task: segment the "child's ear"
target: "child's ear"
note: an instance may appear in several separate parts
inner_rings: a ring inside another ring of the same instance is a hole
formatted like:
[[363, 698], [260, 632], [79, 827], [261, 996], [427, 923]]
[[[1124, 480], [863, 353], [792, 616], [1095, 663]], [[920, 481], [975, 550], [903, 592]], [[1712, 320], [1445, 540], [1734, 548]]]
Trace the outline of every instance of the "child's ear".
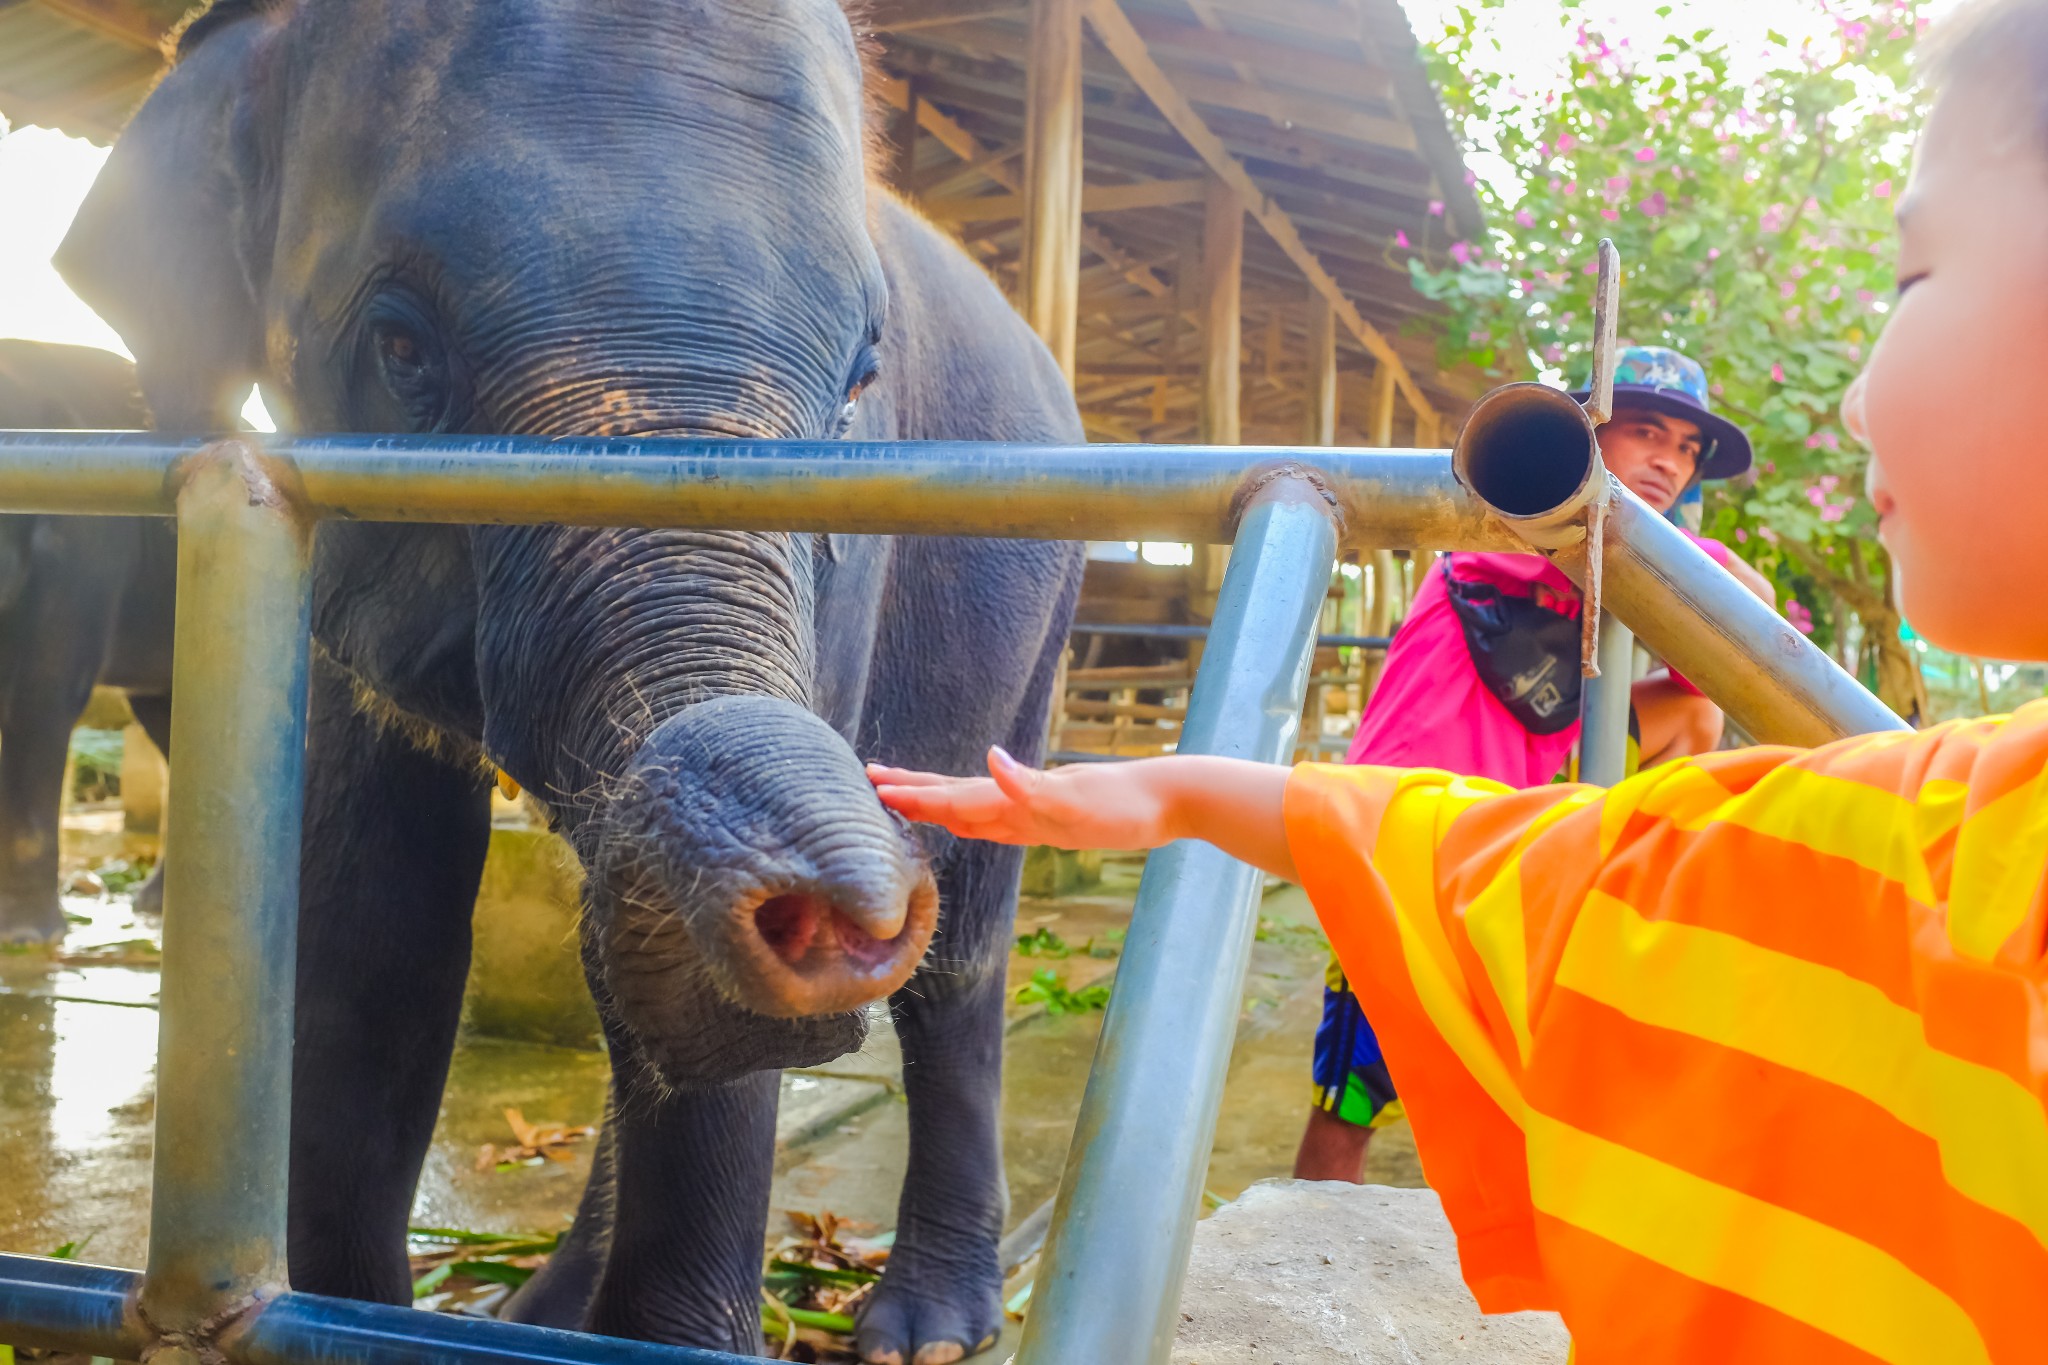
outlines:
[[258, 304], [274, 235], [276, 177], [265, 170], [275, 119], [268, 117], [260, 75], [285, 13], [279, 8], [224, 2], [186, 30], [176, 62], [121, 135], [52, 262], [69, 285], [119, 333], [137, 360], [137, 379], [159, 430], [232, 430], [243, 394], [264, 370], [264, 339]]

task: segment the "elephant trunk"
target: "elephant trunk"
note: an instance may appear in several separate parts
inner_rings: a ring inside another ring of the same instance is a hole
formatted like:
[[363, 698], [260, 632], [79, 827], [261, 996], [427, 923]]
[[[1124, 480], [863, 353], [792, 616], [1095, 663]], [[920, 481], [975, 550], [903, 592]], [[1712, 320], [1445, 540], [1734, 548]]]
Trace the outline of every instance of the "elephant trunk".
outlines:
[[[547, 805], [586, 868], [585, 962], [647, 1058], [670, 1083], [713, 1083], [752, 1069], [823, 1061], [859, 1044], [859, 1007], [896, 989], [920, 963], [936, 924], [935, 886], [903, 827], [878, 804], [848, 743], [808, 709], [816, 666], [809, 538], [762, 534], [496, 527], [477, 529], [480, 673], [485, 687], [486, 751]], [[734, 1007], [755, 1019], [754, 1028], [732, 1028]]]

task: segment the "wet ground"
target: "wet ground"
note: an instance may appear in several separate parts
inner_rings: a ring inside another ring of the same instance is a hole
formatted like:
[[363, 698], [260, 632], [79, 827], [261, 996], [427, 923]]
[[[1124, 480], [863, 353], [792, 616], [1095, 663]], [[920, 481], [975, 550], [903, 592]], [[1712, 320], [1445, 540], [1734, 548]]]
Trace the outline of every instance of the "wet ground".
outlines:
[[[137, 920], [123, 895], [97, 893], [81, 878], [65, 901], [74, 925], [63, 951], [0, 954], [0, 1250], [48, 1254], [68, 1246], [90, 1261], [137, 1267], [145, 1253], [156, 1035], [154, 926]], [[480, 1148], [516, 1145], [507, 1108], [533, 1125], [592, 1125], [601, 1118], [606, 1066], [601, 1053], [470, 1035], [460, 1045], [414, 1214], [420, 1225], [512, 1232], [553, 1231], [567, 1223], [588, 1168], [588, 1140], [515, 1164], [479, 1160]], [[1086, 1004], [1087, 988], [1110, 977], [1136, 885], [1138, 863], [1111, 861], [1103, 885], [1085, 894], [1021, 902], [1018, 930], [1035, 937], [1037, 954], [1012, 956], [1012, 988], [1054, 975], [1011, 1006], [1004, 1081], [1004, 1143], [1013, 1225], [1052, 1196], [1058, 1181], [1102, 1016]], [[1227, 1201], [1254, 1181], [1288, 1172], [1306, 1111], [1308, 1057], [1318, 1012], [1325, 950], [1300, 891], [1282, 886], [1267, 894], [1207, 1183], [1213, 1197]], [[774, 1206], [891, 1227], [908, 1136], [896, 1044], [883, 1019], [864, 1051], [815, 1071], [784, 1076]], [[112, 811], [75, 814], [67, 821], [67, 872], [137, 858]], [[1367, 1178], [1388, 1185], [1422, 1183], [1405, 1125], [1395, 1124], [1374, 1140]]]

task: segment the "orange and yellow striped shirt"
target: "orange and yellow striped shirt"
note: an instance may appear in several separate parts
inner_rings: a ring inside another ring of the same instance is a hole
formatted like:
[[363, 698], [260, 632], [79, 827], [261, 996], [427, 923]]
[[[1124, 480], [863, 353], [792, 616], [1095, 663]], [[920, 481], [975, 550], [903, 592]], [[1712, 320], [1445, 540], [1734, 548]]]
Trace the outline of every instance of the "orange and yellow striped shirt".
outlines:
[[1438, 772], [1309, 764], [1295, 771], [1285, 796], [1289, 846], [1326, 931], [1386, 1050], [1429, 1178], [1457, 1231], [1464, 1276], [1486, 1311], [1549, 1308], [1563, 1313], [1579, 1362], [2048, 1362], [2048, 898], [2048, 701], [2006, 717], [1848, 740], [1817, 750], [1761, 749], [1713, 754], [1656, 768], [1615, 787], [1518, 790]]

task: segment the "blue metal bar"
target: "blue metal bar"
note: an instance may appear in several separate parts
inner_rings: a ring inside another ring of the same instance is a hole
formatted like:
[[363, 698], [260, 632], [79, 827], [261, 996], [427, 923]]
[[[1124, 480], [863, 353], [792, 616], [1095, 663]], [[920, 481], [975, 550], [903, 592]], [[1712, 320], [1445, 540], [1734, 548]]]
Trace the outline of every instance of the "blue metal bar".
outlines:
[[[1167, 1359], [1241, 1001], [1262, 881], [1261, 873], [1206, 844], [1182, 841], [1155, 852], [1148, 860], [1057, 1201], [1052, 1227], [1017, 1365], [1142, 1364]], [[1178, 751], [1284, 762], [1293, 749], [1312, 656], [1311, 646], [1337, 546], [1336, 529], [1313, 487], [1279, 480], [1251, 502], [1221, 587], [1212, 635], [1199, 667]]]
[[1601, 676], [1582, 681], [1579, 780], [1601, 786], [1613, 786], [1625, 779], [1634, 651], [1634, 634], [1613, 612], [1603, 612], [1597, 628], [1596, 660]]
[[137, 1272], [36, 1257], [0, 1253], [0, 1339], [11, 1345], [138, 1361], [151, 1337], [132, 1305], [142, 1277]]
[[[491, 1362], [521, 1362], [530, 1365], [744, 1365], [752, 1359], [699, 1348], [676, 1347], [303, 1294], [286, 1293], [260, 1304], [225, 1332], [217, 1348], [238, 1365], [484, 1365]], [[9, 1344], [139, 1361], [151, 1345], [151, 1334], [133, 1308], [145, 1277], [135, 1271], [0, 1253], [0, 1334]]]
[[[1148, 623], [1121, 624], [1076, 623], [1069, 629], [1072, 634], [1100, 635], [1139, 638], [1206, 640], [1211, 632], [1211, 627], [1203, 625], [1152, 624]], [[1348, 647], [1384, 649], [1391, 643], [1391, 637], [1347, 634], [1321, 634], [1316, 637], [1317, 648]]]
[[284, 1285], [291, 1056], [308, 665], [310, 523], [301, 521], [261, 460], [239, 442], [222, 442], [194, 460], [179, 494], [179, 554], [172, 726], [180, 765], [169, 799], [178, 848], [167, 869], [150, 1242], [141, 1314], [166, 1342], [195, 1346], [224, 1319]]
[[757, 1360], [699, 1348], [671, 1346], [295, 1293], [264, 1306], [253, 1318], [232, 1330], [223, 1343], [229, 1359], [239, 1365], [759, 1365]]

